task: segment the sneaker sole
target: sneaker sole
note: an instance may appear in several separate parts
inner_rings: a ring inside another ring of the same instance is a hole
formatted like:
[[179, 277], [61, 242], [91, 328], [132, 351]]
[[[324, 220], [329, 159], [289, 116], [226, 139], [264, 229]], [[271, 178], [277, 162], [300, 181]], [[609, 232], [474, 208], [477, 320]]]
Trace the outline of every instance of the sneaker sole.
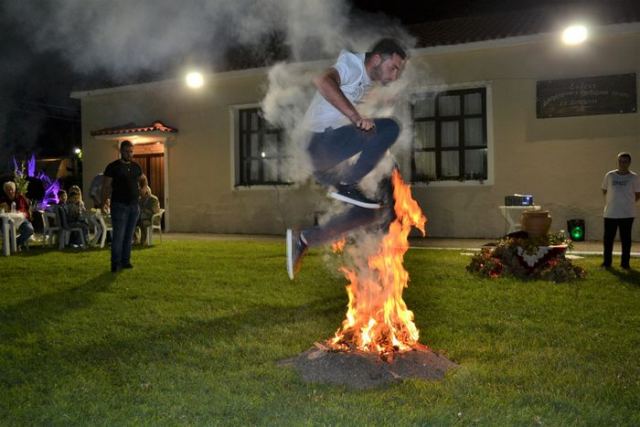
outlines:
[[370, 209], [381, 209], [381, 205], [378, 203], [369, 203], [347, 197], [339, 193], [335, 192], [331, 192], [327, 195], [332, 198], [346, 203], [365, 208]]
[[286, 234], [286, 245], [287, 267], [287, 272], [290, 279], [291, 280], [295, 279], [294, 278], [293, 257], [292, 259], [293, 251], [293, 234], [291, 229], [287, 229]]

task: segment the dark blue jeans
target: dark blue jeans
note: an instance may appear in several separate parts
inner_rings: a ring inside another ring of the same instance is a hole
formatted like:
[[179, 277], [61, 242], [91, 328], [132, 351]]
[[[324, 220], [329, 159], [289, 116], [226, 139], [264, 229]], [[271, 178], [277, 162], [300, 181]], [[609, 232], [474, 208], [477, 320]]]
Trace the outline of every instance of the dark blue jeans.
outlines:
[[34, 233], [34, 229], [32, 223], [27, 220], [24, 220], [18, 229], [18, 235], [16, 239], [16, 243], [19, 247], [23, 246]]
[[[328, 128], [325, 132], [313, 134], [308, 149], [314, 169], [314, 176], [323, 185], [350, 184], [356, 184], [365, 176], [374, 169], [386, 152], [395, 142], [400, 132], [400, 127], [395, 120], [388, 118], [374, 120], [376, 128], [367, 132], [360, 130], [352, 125], [344, 126], [337, 129]], [[304, 239], [309, 246], [319, 246], [339, 239], [352, 230], [373, 224], [377, 221], [384, 221], [390, 213], [385, 209], [374, 210], [352, 206], [340, 214], [328, 220], [325, 224], [301, 231]], [[352, 167], [339, 169], [337, 165], [359, 153], [361, 155]]]
[[632, 240], [632, 235], [631, 231], [634, 218], [608, 218], [604, 217], [604, 233], [603, 242], [604, 246], [603, 263], [606, 266], [611, 266], [612, 260], [612, 254], [616, 232], [619, 227], [620, 232], [621, 250], [621, 266], [629, 266]]
[[138, 221], [139, 213], [139, 206], [137, 202], [130, 204], [126, 204], [118, 202], [113, 202], [111, 208], [111, 219], [113, 228], [111, 250], [111, 266], [117, 268], [130, 263], [131, 250], [133, 237], [136, 225]]
[[[329, 128], [323, 132], [312, 134], [308, 149], [314, 170], [314, 176], [321, 183], [325, 185], [334, 185], [338, 183], [349, 184], [357, 184], [365, 176], [374, 169], [386, 152], [395, 142], [400, 132], [400, 127], [395, 120], [387, 118], [374, 119], [375, 128], [365, 132], [352, 125], [348, 125], [335, 129]], [[356, 163], [345, 170], [337, 170], [336, 166], [359, 153], [361, 153]]]

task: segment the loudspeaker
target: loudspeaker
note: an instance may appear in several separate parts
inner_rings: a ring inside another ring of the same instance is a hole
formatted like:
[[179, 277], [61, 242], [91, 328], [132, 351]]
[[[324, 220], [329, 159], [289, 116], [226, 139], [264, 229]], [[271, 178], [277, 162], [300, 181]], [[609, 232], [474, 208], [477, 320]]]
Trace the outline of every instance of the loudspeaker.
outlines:
[[585, 221], [582, 219], [571, 219], [567, 221], [567, 230], [572, 241], [584, 241], [586, 234]]

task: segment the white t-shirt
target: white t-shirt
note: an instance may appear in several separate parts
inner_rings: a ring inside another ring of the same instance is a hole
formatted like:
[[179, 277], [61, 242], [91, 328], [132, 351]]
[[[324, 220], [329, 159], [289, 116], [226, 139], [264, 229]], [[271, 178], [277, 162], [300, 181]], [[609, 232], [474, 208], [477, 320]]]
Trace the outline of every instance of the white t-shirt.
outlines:
[[[365, 57], [365, 53], [358, 53], [358, 54], [343, 50], [340, 54], [336, 62], [333, 66], [338, 72], [340, 79], [340, 88], [348, 100], [355, 105], [361, 102], [364, 97], [373, 84], [366, 71], [364, 63]], [[305, 124], [306, 128], [314, 132], [323, 132], [327, 127], [337, 128], [351, 123], [348, 118], [326, 100], [318, 91], [316, 93], [305, 115]]]
[[634, 172], [630, 171], [628, 175], [617, 174], [617, 170], [613, 170], [605, 174], [602, 184], [602, 189], [607, 191], [606, 196], [606, 202], [604, 210], [604, 218], [630, 218], [635, 217], [635, 193], [640, 193], [640, 177]]

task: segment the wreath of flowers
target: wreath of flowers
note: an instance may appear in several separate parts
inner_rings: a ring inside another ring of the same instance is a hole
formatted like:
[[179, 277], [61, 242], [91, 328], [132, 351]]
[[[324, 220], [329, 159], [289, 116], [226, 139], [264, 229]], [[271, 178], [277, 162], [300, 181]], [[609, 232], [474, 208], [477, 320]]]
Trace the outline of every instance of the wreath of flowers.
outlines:
[[538, 237], [529, 237], [526, 232], [519, 232], [501, 239], [497, 244], [483, 247], [480, 252], [472, 257], [470, 264], [466, 267], [467, 271], [491, 278], [505, 277], [514, 277], [524, 280], [544, 280], [556, 282], [566, 282], [586, 277], [586, 272], [583, 268], [573, 265], [570, 260], [565, 257], [565, 250], [572, 248], [572, 242], [564, 236], [564, 233], [552, 233]]

